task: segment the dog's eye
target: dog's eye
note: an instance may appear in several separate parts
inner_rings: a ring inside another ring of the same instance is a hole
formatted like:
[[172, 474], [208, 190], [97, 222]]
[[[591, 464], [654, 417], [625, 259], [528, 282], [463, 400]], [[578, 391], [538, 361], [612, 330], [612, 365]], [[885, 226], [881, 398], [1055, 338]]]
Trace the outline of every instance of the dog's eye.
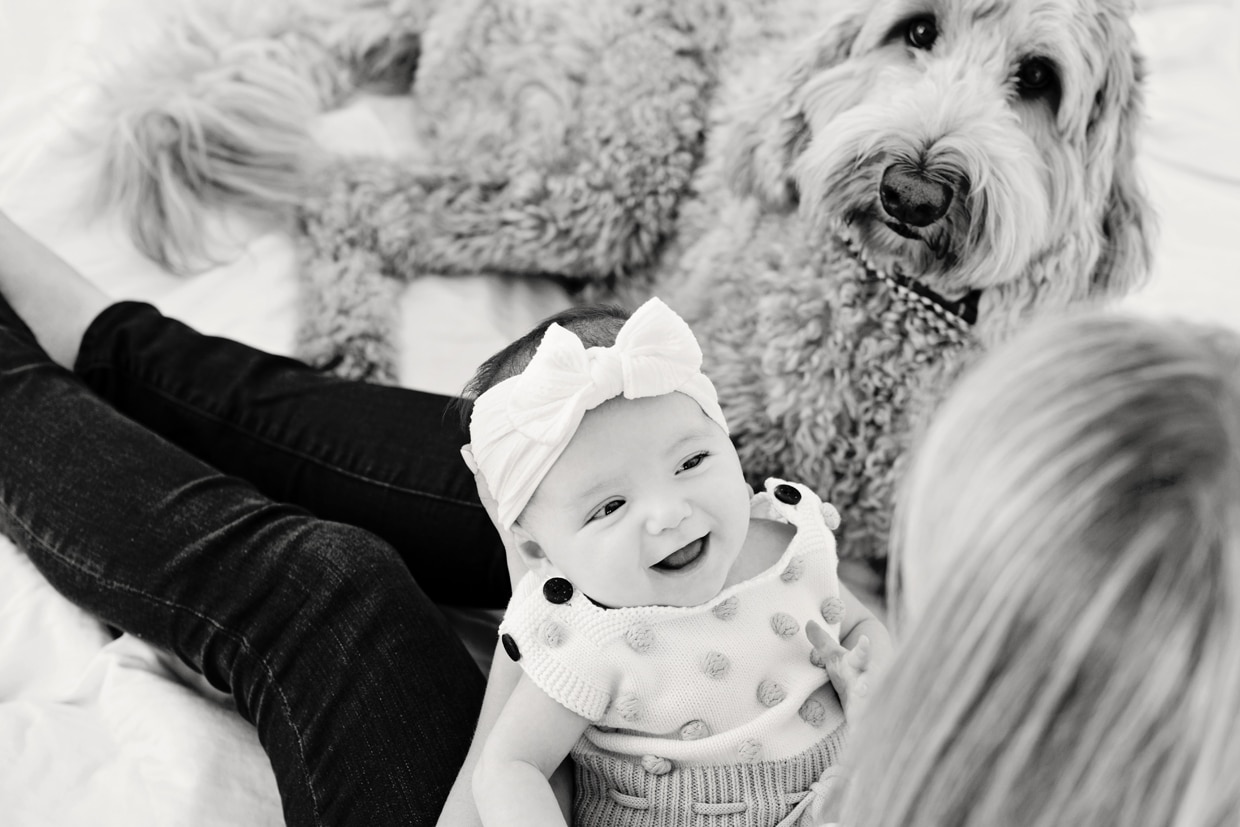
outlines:
[[921, 50], [931, 50], [938, 37], [937, 25], [934, 16], [920, 16], [912, 19], [905, 25], [904, 39], [913, 48]]
[[1016, 77], [1017, 92], [1024, 98], [1045, 98], [1056, 104], [1059, 94], [1059, 79], [1054, 65], [1048, 60], [1038, 57], [1030, 57], [1023, 60], [1017, 68]]

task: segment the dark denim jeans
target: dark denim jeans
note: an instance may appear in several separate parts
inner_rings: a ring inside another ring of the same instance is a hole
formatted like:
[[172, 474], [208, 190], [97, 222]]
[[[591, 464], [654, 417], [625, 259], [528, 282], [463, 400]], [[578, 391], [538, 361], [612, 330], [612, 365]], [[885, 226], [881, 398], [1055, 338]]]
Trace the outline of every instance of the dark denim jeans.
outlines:
[[435, 604], [502, 607], [509, 591], [502, 553], [457, 451], [465, 436], [440, 396], [336, 380], [296, 362], [192, 331], [143, 304], [122, 303], [105, 310], [86, 332], [75, 375], [50, 362], [21, 321], [0, 300], [0, 529], [15, 539], [58, 590], [108, 624], [173, 652], [236, 700], [240, 713], [254, 725], [273, 766], [288, 825], [412, 825], [433, 823], [466, 751], [480, 705], [485, 680]]

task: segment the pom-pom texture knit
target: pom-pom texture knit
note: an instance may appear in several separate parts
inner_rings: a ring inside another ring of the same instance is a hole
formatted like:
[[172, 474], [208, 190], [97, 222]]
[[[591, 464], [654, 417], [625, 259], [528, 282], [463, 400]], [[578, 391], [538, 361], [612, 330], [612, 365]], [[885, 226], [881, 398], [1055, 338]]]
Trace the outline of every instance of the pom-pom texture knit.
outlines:
[[[795, 506], [778, 501], [765, 492], [753, 498], [756, 513], [771, 514], [792, 524], [797, 531], [778, 561], [759, 575], [729, 587], [707, 603], [691, 607], [644, 606], [609, 609], [596, 605], [578, 588], [568, 602], [558, 605], [543, 598], [543, 576], [529, 575], [519, 584], [500, 630], [514, 637], [522, 653], [520, 664], [530, 678], [553, 699], [593, 722], [584, 737], [599, 749], [662, 767], [649, 756], [669, 761], [675, 767], [776, 761], [804, 753], [842, 722], [842, 712], [824, 671], [811, 662], [811, 645], [802, 630], [805, 621], [820, 618], [823, 602], [839, 596], [834, 537], [824, 522], [820, 500], [807, 488], [797, 485], [803, 496]], [[838, 638], [839, 619], [828, 629]], [[771, 480], [767, 491], [783, 482]]]

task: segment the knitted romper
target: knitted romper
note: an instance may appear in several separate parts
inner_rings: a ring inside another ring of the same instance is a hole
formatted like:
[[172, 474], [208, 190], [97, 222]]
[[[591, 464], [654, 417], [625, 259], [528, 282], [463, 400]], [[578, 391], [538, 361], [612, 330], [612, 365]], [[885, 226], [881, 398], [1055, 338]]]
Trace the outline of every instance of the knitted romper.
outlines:
[[832, 529], [839, 523], [834, 509], [805, 487], [771, 479], [751, 503], [751, 515], [790, 523], [798, 530], [776, 564], [751, 579], [728, 587], [707, 603], [691, 607], [643, 606], [609, 609], [598, 606], [562, 578], [528, 575], [519, 583], [500, 628], [505, 649], [548, 696], [593, 722], [571, 753], [577, 770], [574, 824], [583, 827], [766, 827], [795, 822], [814, 794], [811, 788], [827, 768], [838, 764], [845, 729], [838, 699], [802, 628], [806, 620], [819, 617], [838, 639], [843, 611], [836, 570], [837, 560]]

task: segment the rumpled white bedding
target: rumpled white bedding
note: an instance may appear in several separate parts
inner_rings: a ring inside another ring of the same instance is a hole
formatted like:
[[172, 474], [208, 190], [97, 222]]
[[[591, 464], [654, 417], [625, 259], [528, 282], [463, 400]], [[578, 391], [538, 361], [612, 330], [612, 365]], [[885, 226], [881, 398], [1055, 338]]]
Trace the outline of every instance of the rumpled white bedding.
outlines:
[[[8, 827], [166, 827], [261, 827], [282, 824], [274, 780], [253, 731], [218, 694], [196, 682], [165, 655], [126, 635], [114, 641], [98, 623], [60, 598], [16, 548], [0, 537], [0, 822]], [[81, 207], [90, 157], [82, 153], [72, 130], [76, 83], [58, 68], [98, 35], [97, 17], [110, 0], [0, 0], [0, 206], [118, 298], [142, 298], [199, 328], [281, 353], [290, 351], [297, 306], [293, 248], [287, 237], [241, 225], [234, 228], [242, 253], [233, 263], [188, 279], [170, 276], [140, 257], [108, 221], [88, 222]], [[1148, 185], [1162, 217], [1155, 278], [1130, 304], [1135, 310], [1240, 325], [1240, 90], [1240, 0], [1149, 2], [1137, 21], [1148, 64], [1148, 123], [1142, 158]], [[427, 278], [412, 283], [401, 304], [407, 326], [401, 380], [408, 385], [449, 393], [456, 391], [478, 362], [566, 301], [559, 291], [542, 283], [487, 277]], [[404, 101], [368, 99], [321, 120], [323, 140], [341, 148], [385, 152], [407, 149], [401, 123], [412, 114]]]

